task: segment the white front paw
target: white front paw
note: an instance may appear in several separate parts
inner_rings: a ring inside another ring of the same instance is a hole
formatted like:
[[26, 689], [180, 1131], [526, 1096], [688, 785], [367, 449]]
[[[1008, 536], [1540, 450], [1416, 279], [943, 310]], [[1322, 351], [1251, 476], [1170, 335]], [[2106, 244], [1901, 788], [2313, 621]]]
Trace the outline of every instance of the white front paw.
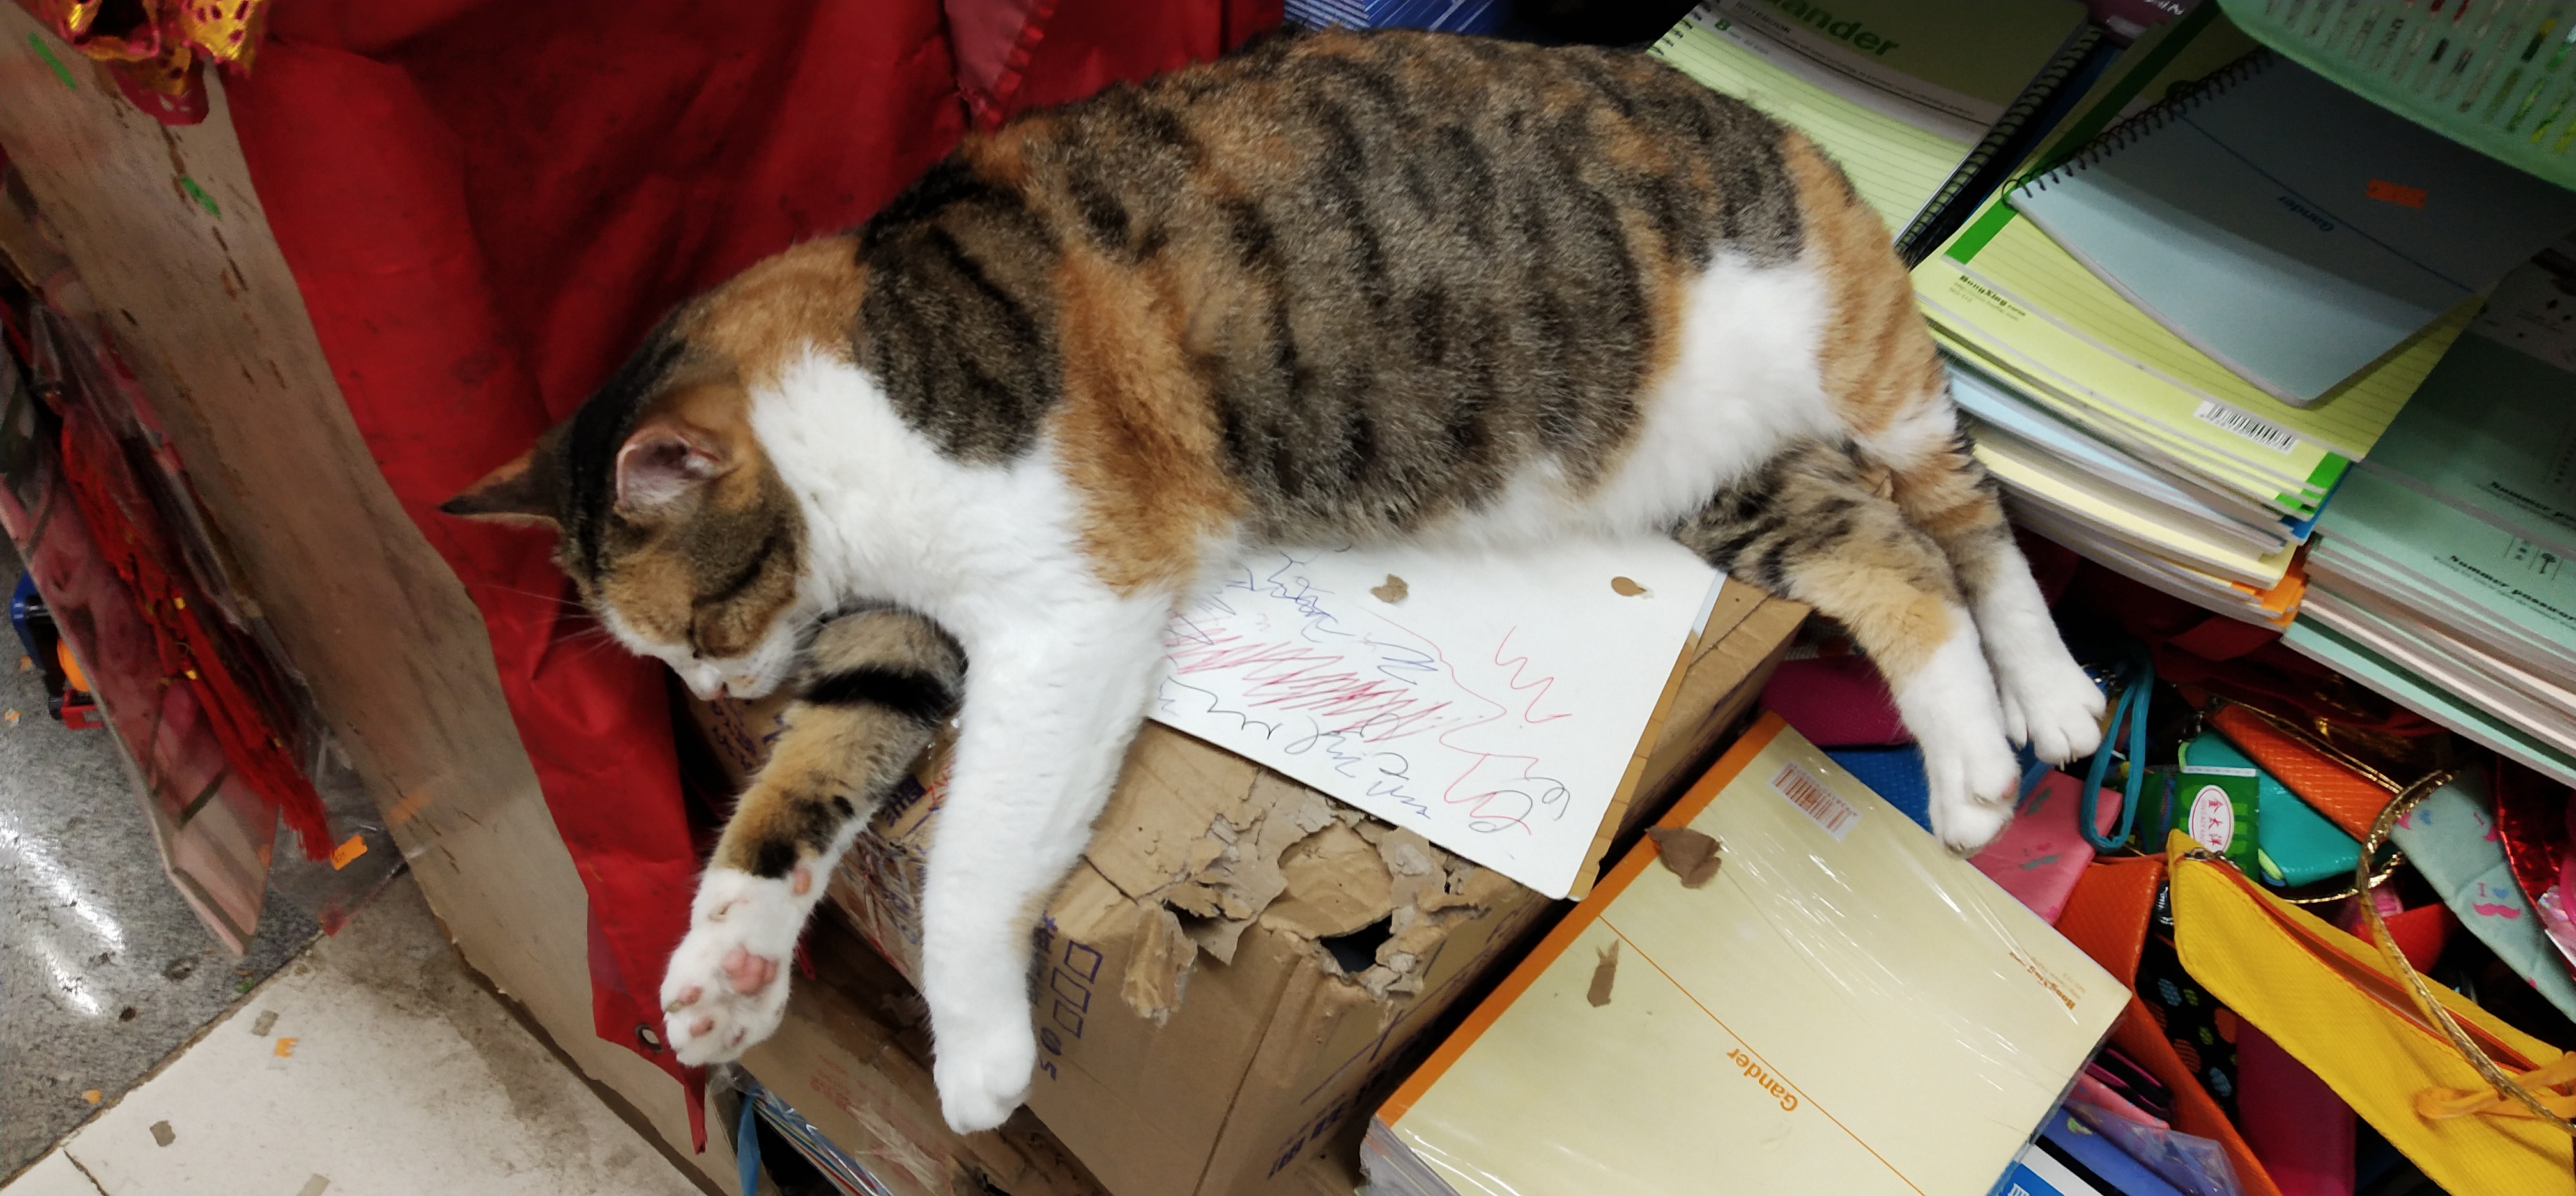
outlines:
[[946, 1124], [961, 1134], [997, 1128], [1023, 1103], [1036, 1066], [1036, 1045], [1023, 1010], [1022, 1016], [962, 1030], [953, 1023], [984, 1020], [934, 1014], [934, 1076]]
[[766, 879], [722, 866], [709, 870], [693, 903], [691, 928], [673, 955], [659, 995], [666, 1015], [665, 1033], [681, 1064], [699, 1065], [732, 1060], [774, 1032], [783, 1016], [789, 988], [784, 972], [813, 901], [811, 871], [801, 864], [785, 879]]
[[1995, 664], [1998, 693], [2007, 732], [2016, 744], [2028, 744], [2040, 759], [2057, 765], [2094, 753], [2102, 738], [2101, 719], [2106, 706], [2104, 694], [2052, 636], [2045, 645], [2025, 645], [1996, 652]]
[[1929, 790], [1929, 811], [1934, 833], [1956, 856], [1970, 856], [1992, 842], [2011, 821], [2020, 773], [2012, 750], [2000, 737], [1986, 735], [1951, 741], [1921, 740]]

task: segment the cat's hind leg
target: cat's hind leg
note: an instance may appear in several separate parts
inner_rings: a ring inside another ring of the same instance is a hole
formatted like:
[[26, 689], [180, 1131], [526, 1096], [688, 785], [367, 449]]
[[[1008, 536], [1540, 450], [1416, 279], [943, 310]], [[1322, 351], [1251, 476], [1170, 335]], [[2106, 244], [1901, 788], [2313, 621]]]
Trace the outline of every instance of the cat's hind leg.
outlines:
[[2012, 542], [1992, 483], [1960, 442], [1956, 413], [1947, 396], [1947, 372], [1917, 303], [1906, 267], [1888, 248], [1889, 231], [1838, 169], [1807, 139], [1792, 133], [1783, 143], [1783, 160], [1798, 188], [1806, 221], [1804, 250], [1826, 282], [1829, 311], [1818, 358], [1819, 380], [1836, 417], [1869, 460], [1893, 473], [1892, 495], [1905, 520], [1937, 542], [1979, 631], [2011, 737], [2056, 763], [2084, 754], [2098, 741], [2102, 699], [2065, 650], [2026, 564]]
[[776, 1030], [788, 996], [787, 964], [811, 910], [822, 898], [831, 870], [885, 796], [900, 782], [957, 700], [965, 661], [954, 643], [926, 619], [891, 609], [849, 615], [823, 625], [808, 652], [810, 666], [768, 761], [736, 804], [692, 905], [689, 929], [672, 956], [661, 989], [666, 1039], [684, 1065], [732, 1060]]
[[1811, 441], [1798, 444], [1723, 490], [1673, 529], [1674, 538], [1731, 576], [1807, 604], [1844, 625], [1884, 675], [1925, 760], [1934, 833], [1954, 852], [1970, 853], [1993, 839], [2009, 821], [2018, 772], [1978, 632], [1939, 544], [1904, 518], [1895, 503], [1872, 490], [1850, 448]]
[[1908, 520], [1939, 543], [1978, 627], [1995, 679], [2007, 734], [2050, 763], [2063, 763], [2092, 753], [2100, 743], [2105, 702], [2102, 693], [2068, 652], [2026, 561], [2014, 541], [2001, 504], [1998, 483], [1976, 460], [1949, 402], [1937, 399], [1898, 419], [1878, 435], [1859, 439], [1864, 457], [1886, 468], [1893, 499]]

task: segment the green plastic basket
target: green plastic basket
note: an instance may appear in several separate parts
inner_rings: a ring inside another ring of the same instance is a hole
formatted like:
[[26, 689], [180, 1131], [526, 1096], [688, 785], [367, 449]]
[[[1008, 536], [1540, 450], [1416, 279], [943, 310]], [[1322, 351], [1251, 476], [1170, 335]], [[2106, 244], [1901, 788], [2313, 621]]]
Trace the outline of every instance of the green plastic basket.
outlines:
[[2562, 186], [2576, 188], [2576, 5], [2562, 0], [2219, 0], [2224, 11], [2245, 32], [2293, 60], [2439, 133]]

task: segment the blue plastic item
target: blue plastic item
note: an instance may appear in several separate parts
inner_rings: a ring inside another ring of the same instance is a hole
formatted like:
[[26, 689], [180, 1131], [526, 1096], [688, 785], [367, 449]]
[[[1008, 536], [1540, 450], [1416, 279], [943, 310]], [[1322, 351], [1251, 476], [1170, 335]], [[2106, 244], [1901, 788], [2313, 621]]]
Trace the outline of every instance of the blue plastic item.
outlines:
[[[2155, 681], [2153, 660], [2144, 646], [2133, 643], [2115, 672], [2113, 687], [2117, 693], [2101, 744], [2089, 762], [2080, 796], [2078, 827], [2098, 852], [2117, 849], [2131, 838], [2145, 778], [2148, 707]], [[2129, 738], [2123, 754], [2129, 762], [2123, 793], [2122, 810], [2115, 829], [2106, 836], [2098, 828], [2098, 798], [2115, 746], [2125, 724]]]
[[2051, 1154], [2070, 1164], [2084, 1180], [2097, 1181], [2098, 1188], [2126, 1196], [2186, 1196], [2181, 1191], [2145, 1167], [2107, 1139], [2089, 1130], [2062, 1108], [2052, 1112], [2040, 1135]]

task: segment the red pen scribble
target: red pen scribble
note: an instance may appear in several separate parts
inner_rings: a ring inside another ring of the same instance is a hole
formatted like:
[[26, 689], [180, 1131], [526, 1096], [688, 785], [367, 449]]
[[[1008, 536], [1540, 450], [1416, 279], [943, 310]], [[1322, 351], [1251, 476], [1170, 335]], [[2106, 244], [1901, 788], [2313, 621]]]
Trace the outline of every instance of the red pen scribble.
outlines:
[[[1467, 819], [1472, 829], [1487, 833], [1513, 828], [1535, 835], [1529, 818], [1552, 806], [1560, 816], [1569, 795], [1562, 782], [1537, 774], [1538, 757], [1472, 748], [1457, 737], [1513, 717], [1513, 708], [1480, 692], [1460, 675], [1437, 643], [1376, 611], [1364, 612], [1399, 636], [1353, 633], [1303, 577], [1286, 568], [1229, 583], [1199, 612], [1178, 617], [1164, 642], [1174, 679], [1221, 672], [1239, 684], [1241, 710], [1211, 709], [1255, 724], [1250, 712], [1298, 712], [1310, 717], [1326, 754], [1345, 776], [1365, 760], [1375, 772], [1369, 791], [1429, 814], [1429, 808], [1403, 790], [1412, 783], [1439, 785], [1439, 778], [1408, 776], [1409, 761], [1393, 752], [1357, 753], [1335, 743], [1345, 738], [1381, 748], [1424, 734], [1468, 762], [1439, 789], [1439, 801]], [[1526, 654], [1506, 657], [1514, 627], [1494, 647], [1493, 663], [1510, 671], [1506, 688], [1528, 697], [1516, 717], [1534, 725], [1574, 717], [1571, 712], [1540, 714], [1534, 709], [1555, 684], [1553, 675], [1527, 679], [1533, 663]], [[1238, 592], [1293, 605], [1302, 624], [1290, 642], [1280, 642], [1262, 611], [1234, 605]], [[1427, 698], [1420, 687], [1436, 680], [1446, 683], [1449, 693]], [[1231, 625], [1237, 621], [1260, 626], [1248, 632]]]
[[[1546, 785], [1562, 800], [1566, 795], [1562, 783], [1535, 774], [1534, 769], [1541, 762], [1537, 757], [1511, 753], [1486, 752], [1455, 741], [1453, 736], [1499, 720], [1508, 709], [1479, 693], [1460, 676], [1438, 644], [1377, 611], [1370, 615], [1427, 646], [1437, 661], [1443, 675], [1462, 692], [1494, 706], [1498, 713], [1445, 729], [1435, 737], [1445, 748], [1474, 757], [1474, 762], [1445, 788], [1441, 796], [1448, 805], [1468, 807], [1463, 811], [1472, 823], [1492, 824], [1475, 828], [1483, 831], [1509, 826], [1534, 835], [1525, 817], [1501, 812], [1494, 804], [1507, 796], [1516, 796], [1536, 807], [1548, 800], [1498, 787], [1473, 788], [1461, 792], [1489, 763], [1520, 764], [1519, 775], [1510, 779]], [[1552, 676], [1529, 687], [1514, 685], [1515, 689], [1537, 687], [1543, 696]], [[1496, 664], [1502, 665], [1503, 644], [1498, 643], [1495, 653]]]
[[1401, 683], [1372, 678], [1348, 665], [1348, 655], [1303, 645], [1258, 642], [1231, 631], [1196, 629], [1191, 636], [1165, 641], [1176, 676], [1224, 670], [1246, 680], [1245, 701], [1255, 707], [1312, 713], [1328, 721], [1334, 733], [1357, 734], [1372, 742], [1399, 738], [1424, 729], [1420, 724], [1438, 719], [1452, 704], [1446, 701], [1424, 701]]
[[1505, 682], [1507, 687], [1517, 692], [1535, 689], [1523, 711], [1523, 721], [1538, 723], [1573, 717], [1571, 711], [1541, 716], [1536, 714], [1535, 707], [1552, 687], [1556, 677], [1548, 676], [1527, 684], [1520, 682], [1530, 663], [1530, 658], [1526, 654], [1506, 660], [1503, 655], [1513, 634], [1518, 630], [1516, 626], [1507, 630], [1497, 645], [1493, 657], [1494, 663], [1499, 667], [1511, 668], [1512, 672]]

